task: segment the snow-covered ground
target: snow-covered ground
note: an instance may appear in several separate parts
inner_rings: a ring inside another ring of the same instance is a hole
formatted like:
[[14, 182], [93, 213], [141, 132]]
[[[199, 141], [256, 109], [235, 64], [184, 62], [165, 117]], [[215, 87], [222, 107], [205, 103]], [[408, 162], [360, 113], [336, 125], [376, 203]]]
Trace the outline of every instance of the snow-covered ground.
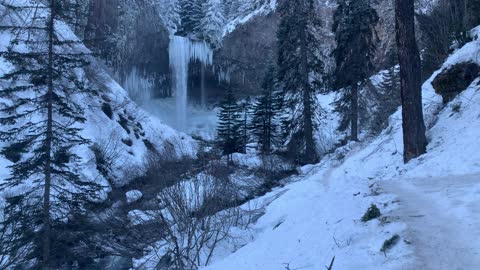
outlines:
[[267, 0], [258, 8], [253, 8], [253, 6], [259, 4], [255, 1], [246, 1], [241, 4], [243, 9], [244, 9], [248, 12], [241, 12], [226, 24], [223, 31], [223, 37], [233, 32], [238, 26], [246, 23], [251, 20], [257, 16], [266, 15], [276, 10], [277, 4], [277, 0]]
[[[390, 125], [381, 135], [371, 141], [349, 145], [324, 159], [322, 163], [304, 168], [297, 181], [275, 190], [258, 200], [264, 202], [265, 212], [249, 233], [250, 241], [227, 257], [218, 257], [206, 270], [238, 269], [243, 270], [306, 269], [319, 270], [330, 264], [331, 259], [335, 256], [334, 270], [365, 269], [480, 269], [480, 223], [480, 148], [477, 141], [480, 136], [480, 79], [476, 80], [449, 104], [444, 106], [440, 97], [434, 91], [430, 83], [441, 70], [433, 75], [423, 86], [425, 120], [428, 128], [428, 153], [404, 166], [402, 159], [402, 144], [401, 111], [397, 111], [390, 119]], [[456, 52], [447, 60], [442, 70], [458, 62], [473, 61], [479, 63], [480, 41], [474, 40]], [[372, 202], [376, 204], [383, 214], [381, 218], [364, 223], [360, 219]], [[384, 241], [396, 234], [400, 235], [400, 241], [388, 251], [381, 252]], [[457, 113], [452, 107], [461, 108]]]
[[415, 257], [414, 269], [436, 270], [441, 269], [478, 269], [480, 265], [480, 244], [476, 240], [480, 235], [480, 173], [470, 175], [456, 175], [440, 177], [391, 181], [382, 183], [382, 188], [387, 192], [397, 195], [400, 207], [389, 214], [405, 223], [407, 228], [403, 235], [412, 245]]

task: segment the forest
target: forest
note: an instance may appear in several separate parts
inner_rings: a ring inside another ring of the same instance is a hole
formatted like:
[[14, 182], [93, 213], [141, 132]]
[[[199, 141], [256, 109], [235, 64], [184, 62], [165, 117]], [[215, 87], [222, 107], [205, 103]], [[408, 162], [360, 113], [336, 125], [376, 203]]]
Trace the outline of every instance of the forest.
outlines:
[[478, 145], [480, 123], [480, 0], [0, 0], [0, 270], [54, 269], [157, 270], [237, 270], [466, 269], [480, 269], [480, 244], [473, 240], [480, 236], [480, 149]]

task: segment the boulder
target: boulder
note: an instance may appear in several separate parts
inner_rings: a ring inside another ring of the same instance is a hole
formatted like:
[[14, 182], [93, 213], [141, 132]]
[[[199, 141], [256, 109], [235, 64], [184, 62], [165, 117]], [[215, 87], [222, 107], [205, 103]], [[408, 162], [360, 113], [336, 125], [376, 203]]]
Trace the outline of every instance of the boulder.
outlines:
[[444, 103], [447, 103], [454, 99], [459, 93], [463, 91], [478, 77], [479, 77], [480, 67], [477, 63], [471, 62], [462, 62], [449, 67], [440, 72], [435, 78], [432, 83], [432, 85], [437, 93], [442, 96]]
[[128, 204], [130, 204], [136, 202], [142, 198], [143, 196], [142, 192], [138, 190], [133, 190], [126, 192], [126, 199]]

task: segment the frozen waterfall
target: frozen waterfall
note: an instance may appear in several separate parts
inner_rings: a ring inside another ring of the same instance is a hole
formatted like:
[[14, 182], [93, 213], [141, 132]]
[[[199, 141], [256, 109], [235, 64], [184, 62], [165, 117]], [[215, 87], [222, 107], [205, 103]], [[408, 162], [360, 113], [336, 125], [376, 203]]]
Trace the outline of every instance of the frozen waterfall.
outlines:
[[169, 49], [169, 58], [173, 79], [172, 89], [176, 100], [177, 124], [176, 128], [182, 131], [186, 131], [188, 95], [187, 93], [188, 87], [188, 69], [190, 61], [199, 61], [205, 66], [212, 65], [213, 61], [213, 51], [207, 43], [203, 41], [193, 41], [187, 38], [178, 36], [172, 36], [170, 40]]

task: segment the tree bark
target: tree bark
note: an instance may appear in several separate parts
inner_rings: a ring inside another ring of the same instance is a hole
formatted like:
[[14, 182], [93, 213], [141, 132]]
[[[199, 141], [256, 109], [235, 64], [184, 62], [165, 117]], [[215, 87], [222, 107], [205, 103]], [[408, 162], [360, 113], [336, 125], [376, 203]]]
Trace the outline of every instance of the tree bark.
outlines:
[[53, 122], [53, 50], [54, 28], [55, 4], [54, 0], [50, 0], [50, 17], [48, 23], [48, 67], [47, 74], [48, 78], [47, 93], [47, 125], [45, 147], [45, 156], [46, 158], [44, 171], [45, 177], [43, 212], [43, 229], [42, 250], [43, 254], [42, 267], [45, 270], [50, 269], [50, 236], [51, 232], [50, 215], [50, 200], [51, 178], [52, 137], [53, 127], [52, 128]]
[[201, 64], [201, 79], [200, 83], [201, 91], [201, 106], [204, 108], [208, 107], [207, 106], [207, 98], [205, 86], [205, 68], [204, 64]]
[[415, 36], [414, 0], [395, 0], [396, 20], [396, 36], [400, 68], [401, 88], [403, 127], [404, 155], [404, 162], [406, 163], [412, 159], [418, 157], [426, 152], [426, 145], [425, 126], [423, 116], [421, 86], [421, 62]]
[[351, 137], [351, 141], [358, 141], [358, 91], [358, 87], [357, 83], [354, 83], [351, 88]]
[[305, 162], [310, 163], [315, 162], [316, 156], [315, 146], [313, 138], [313, 126], [312, 95], [312, 89], [310, 85], [309, 78], [307, 36], [308, 27], [305, 21], [306, 17], [302, 20], [305, 25], [303, 25], [300, 36], [300, 55], [301, 59], [300, 68], [300, 73], [302, 77], [303, 87], [302, 91], [303, 106], [303, 126], [305, 145]]

